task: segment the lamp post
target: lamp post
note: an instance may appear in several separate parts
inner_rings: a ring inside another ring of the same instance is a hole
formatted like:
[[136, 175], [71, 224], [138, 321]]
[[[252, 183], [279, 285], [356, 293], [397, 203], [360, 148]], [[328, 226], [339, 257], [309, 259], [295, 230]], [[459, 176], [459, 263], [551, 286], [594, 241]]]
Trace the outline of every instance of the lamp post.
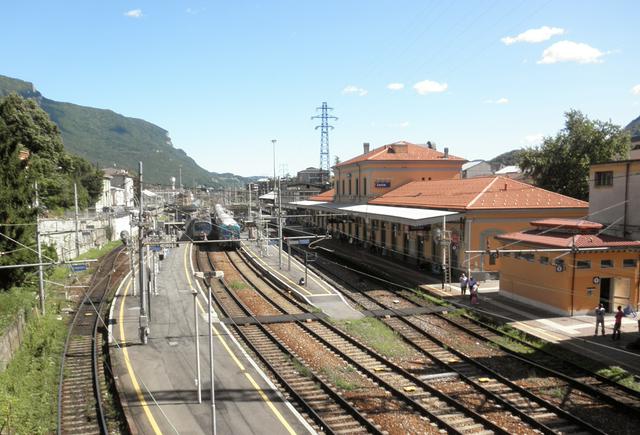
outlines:
[[220, 271], [213, 271], [209, 272], [195, 272], [193, 275], [204, 280], [208, 290], [208, 313], [209, 335], [210, 369], [211, 406], [211, 423], [213, 432], [213, 435], [216, 435], [216, 423], [215, 400], [214, 377], [213, 341], [212, 304], [212, 295], [210, 279], [214, 279], [222, 280], [224, 277], [224, 272]]

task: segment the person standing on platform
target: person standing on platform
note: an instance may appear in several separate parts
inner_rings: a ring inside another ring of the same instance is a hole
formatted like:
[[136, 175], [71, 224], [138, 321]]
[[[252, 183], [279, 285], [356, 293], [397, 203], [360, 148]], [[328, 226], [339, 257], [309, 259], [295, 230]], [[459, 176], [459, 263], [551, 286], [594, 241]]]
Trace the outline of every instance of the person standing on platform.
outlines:
[[470, 276], [469, 277], [467, 283], [467, 287], [469, 288], [470, 296], [470, 303], [472, 300], [472, 290], [477, 284], [477, 282], [474, 277]]
[[460, 278], [460, 282], [461, 294], [464, 295], [465, 295], [467, 287], [468, 280], [465, 274], [463, 272]]
[[598, 307], [595, 308], [596, 322], [596, 327], [594, 335], [597, 336], [598, 331], [598, 327], [600, 324], [601, 328], [601, 332], [604, 337], [605, 333], [605, 329], [604, 324], [605, 313], [606, 311], [603, 304], [601, 302]]
[[621, 336], [621, 321], [623, 316], [624, 318], [624, 314], [621, 306], [617, 306], [617, 311], [615, 315], [615, 319], [612, 338], [614, 340], [620, 340]]
[[477, 281], [470, 289], [470, 301], [472, 305], [476, 305], [479, 303], [478, 296], [478, 287]]

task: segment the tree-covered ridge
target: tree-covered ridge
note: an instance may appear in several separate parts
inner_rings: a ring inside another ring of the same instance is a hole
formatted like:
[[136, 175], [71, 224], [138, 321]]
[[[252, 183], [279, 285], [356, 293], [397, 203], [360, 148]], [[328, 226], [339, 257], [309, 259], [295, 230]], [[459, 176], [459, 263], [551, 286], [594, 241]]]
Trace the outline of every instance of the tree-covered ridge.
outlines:
[[625, 128], [626, 131], [629, 131], [632, 136], [639, 136], [640, 134], [640, 116], [638, 116], [638, 117], [629, 123]]
[[505, 166], [518, 165], [520, 161], [520, 157], [524, 149], [515, 149], [501, 154], [488, 161], [495, 170], [497, 170]]
[[0, 96], [5, 95], [12, 91], [38, 102], [60, 129], [65, 146], [68, 150], [104, 167], [116, 166], [137, 172], [139, 160], [144, 162], [145, 180], [150, 183], [168, 185], [172, 176], [177, 177], [181, 166], [183, 184], [189, 187], [193, 184], [224, 188], [233, 186], [240, 187], [246, 182], [245, 178], [231, 174], [221, 174], [209, 172], [201, 167], [181, 149], [174, 148], [167, 131], [153, 124], [143, 120], [124, 116], [109, 110], [88, 107], [47, 99], [34, 89], [31, 83], [0, 76]]

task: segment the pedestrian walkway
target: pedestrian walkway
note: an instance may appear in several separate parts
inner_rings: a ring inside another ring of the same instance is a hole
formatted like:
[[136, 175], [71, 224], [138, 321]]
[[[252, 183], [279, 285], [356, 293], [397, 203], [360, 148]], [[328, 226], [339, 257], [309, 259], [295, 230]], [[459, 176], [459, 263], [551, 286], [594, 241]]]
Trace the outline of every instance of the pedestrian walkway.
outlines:
[[304, 266], [295, 256], [291, 256], [283, 249], [280, 263], [278, 259], [278, 246], [274, 245], [259, 246], [257, 242], [242, 242], [242, 248], [256, 265], [267, 272], [275, 279], [279, 281], [295, 294], [301, 300], [320, 309], [329, 316], [338, 319], [355, 319], [363, 317], [361, 313], [353, 308], [345, 299], [340, 292], [312, 271]]
[[[131, 281], [125, 279], [113, 303], [113, 314], [111, 318], [113, 333], [110, 352], [119, 395], [133, 433], [172, 433], [199, 434], [212, 433], [212, 418], [208, 312], [205, 292], [193, 277], [193, 266], [191, 260], [191, 245], [186, 244], [174, 249], [162, 262], [158, 280], [158, 294], [151, 296], [149, 344], [141, 345], [138, 334], [140, 306], [139, 297], [132, 296]], [[315, 432], [246, 353], [223, 323], [214, 323], [212, 328], [213, 340], [216, 424], [219, 433], [261, 434], [266, 433], [289, 435]], [[198, 402], [196, 350], [196, 341], [199, 342], [202, 401]], [[196, 321], [200, 327], [197, 341], [195, 332]]]

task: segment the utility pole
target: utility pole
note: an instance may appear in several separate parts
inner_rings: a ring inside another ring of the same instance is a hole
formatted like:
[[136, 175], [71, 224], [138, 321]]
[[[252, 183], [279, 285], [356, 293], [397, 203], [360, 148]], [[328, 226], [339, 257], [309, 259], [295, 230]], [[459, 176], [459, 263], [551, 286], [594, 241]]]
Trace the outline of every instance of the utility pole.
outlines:
[[336, 116], [329, 115], [329, 111], [333, 111], [333, 108], [328, 107], [326, 102], [323, 102], [321, 107], [317, 107], [316, 110], [320, 110], [322, 114], [313, 116], [310, 119], [320, 119], [320, 125], [316, 126], [315, 129], [321, 129], [320, 161], [320, 169], [329, 172], [330, 170], [329, 137], [329, 129], [334, 129], [334, 127], [328, 124], [330, 119], [338, 120]]
[[[275, 146], [277, 141], [276, 139], [272, 139], [271, 141], [273, 146], [273, 188], [274, 196], [276, 192], [276, 155]], [[274, 197], [274, 208], [275, 206], [275, 196]]]
[[182, 192], [182, 168], [183, 167], [179, 166], [179, 192]]
[[38, 261], [39, 265], [38, 267], [39, 287], [40, 309], [42, 315], [45, 316], [45, 303], [44, 282], [42, 260], [41, 243], [40, 239], [39, 220], [39, 206], [38, 185], [36, 180], [35, 185], [35, 196], [36, 218], [36, 237], [37, 249]]
[[278, 262], [280, 271], [282, 268], [282, 247], [283, 243], [282, 236], [283, 236], [282, 231], [282, 211], [280, 178], [278, 180], [278, 215], [277, 213], [278, 219], [278, 243], [279, 247], [278, 252], [279, 257]]
[[76, 257], [80, 257], [80, 251], [79, 228], [79, 219], [78, 204], [77, 187], [77, 183], [74, 182], [74, 193], [75, 215], [75, 241], [76, 253]]
[[252, 185], [250, 182], [248, 185], [249, 190], [248, 199], [249, 200], [248, 205], [248, 220], [252, 220]]
[[128, 245], [130, 262], [130, 267], [132, 279], [131, 284], [132, 282], [133, 295], [135, 298], [136, 294], [136, 277], [134, 264], [135, 246], [133, 239], [132, 224], [133, 215], [130, 212], [129, 217], [130, 218], [129, 225], [130, 229], [129, 234], [129, 241]]
[[145, 289], [145, 274], [144, 255], [145, 251], [143, 243], [144, 232], [143, 211], [143, 196], [142, 192], [143, 188], [143, 165], [141, 161], [139, 163], [139, 206], [138, 229], [139, 272], [140, 307], [139, 324], [139, 334], [142, 344], [146, 344], [148, 339], [149, 329], [149, 324], [147, 314], [147, 295]]

